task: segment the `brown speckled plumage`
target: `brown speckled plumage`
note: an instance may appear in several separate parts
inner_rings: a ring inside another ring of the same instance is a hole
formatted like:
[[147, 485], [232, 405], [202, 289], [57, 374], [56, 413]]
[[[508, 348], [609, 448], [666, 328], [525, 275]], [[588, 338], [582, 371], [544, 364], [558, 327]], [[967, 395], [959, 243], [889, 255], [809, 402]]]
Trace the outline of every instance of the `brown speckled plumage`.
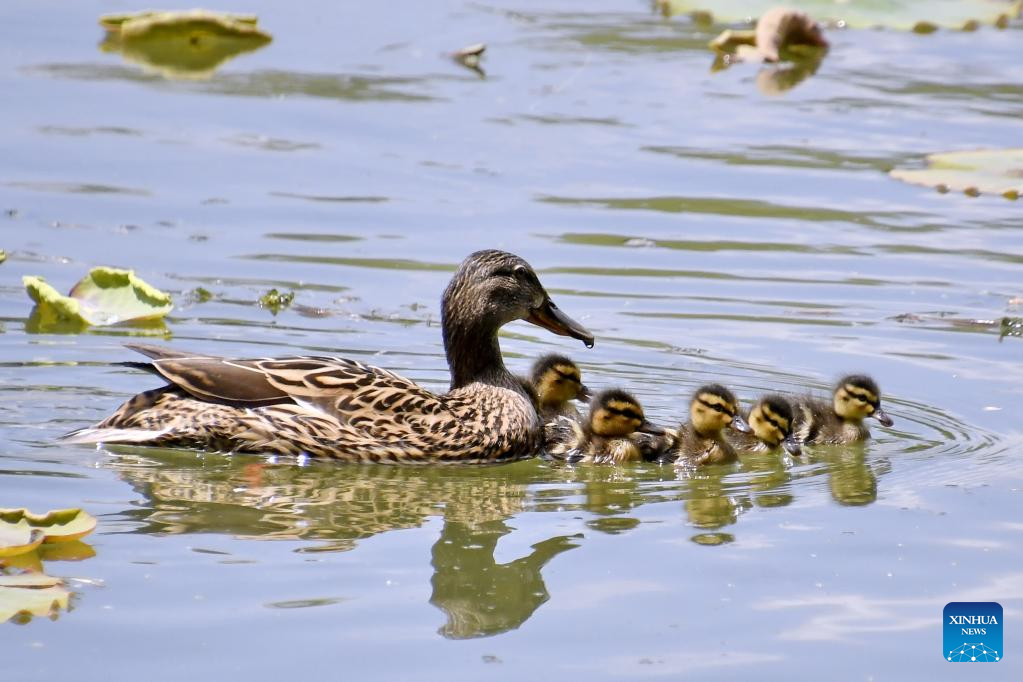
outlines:
[[363, 462], [480, 463], [509, 461], [535, 455], [542, 446], [542, 425], [529, 392], [504, 366], [497, 339], [498, 328], [515, 319], [527, 319], [554, 332], [579, 338], [592, 345], [592, 336], [554, 307], [529, 265], [510, 253], [486, 250], [467, 257], [445, 292], [442, 307], [445, 347], [452, 374], [451, 391], [439, 396], [392, 372], [343, 358], [323, 357], [241, 360], [191, 355], [151, 346], [131, 346], [154, 359], [151, 363], [129, 363], [162, 376], [170, 385], [137, 395], [96, 426], [67, 435], [70, 442], [119, 442], [178, 447], [193, 447], [232, 452], [270, 452]]
[[741, 431], [748, 431], [749, 427], [739, 413], [739, 404], [734, 394], [728, 389], [718, 384], [710, 384], [697, 389], [690, 403], [690, 419], [675, 432], [673, 445], [663, 458], [674, 459], [679, 466], [694, 466], [731, 463], [738, 460], [735, 450], [722, 433], [728, 427]]
[[800, 442], [808, 444], [845, 444], [863, 441], [870, 437], [870, 431], [864, 423], [865, 418], [875, 418], [885, 426], [892, 426], [892, 420], [881, 408], [881, 393], [875, 381], [866, 375], [848, 375], [836, 384], [831, 402], [807, 396], [797, 401], [795, 412], [795, 433]]
[[594, 396], [587, 420], [582, 424], [563, 416], [547, 424], [545, 428], [548, 454], [555, 458], [578, 462], [607, 463], [614, 464], [653, 460], [668, 447], [669, 442], [663, 430], [651, 424], [645, 419], [642, 408], [636, 399], [624, 391], [611, 389]]

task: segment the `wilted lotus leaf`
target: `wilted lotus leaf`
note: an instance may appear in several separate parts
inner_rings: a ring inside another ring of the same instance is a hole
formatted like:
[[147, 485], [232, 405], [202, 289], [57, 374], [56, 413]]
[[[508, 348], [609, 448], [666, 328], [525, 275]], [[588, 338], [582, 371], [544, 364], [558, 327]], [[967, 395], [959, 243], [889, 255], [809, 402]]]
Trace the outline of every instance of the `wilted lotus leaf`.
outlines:
[[52, 616], [60, 610], [68, 608], [70, 593], [64, 586], [60, 579], [37, 573], [14, 575], [0, 575], [0, 622], [5, 622], [17, 617], [26, 620], [34, 616]]
[[63, 296], [40, 277], [23, 276], [23, 283], [29, 295], [36, 304], [32, 314], [30, 331], [57, 331], [68, 332], [81, 331], [90, 325], [109, 325], [125, 322], [140, 322], [158, 320], [170, 312], [173, 306], [169, 295], [153, 287], [134, 275], [133, 271], [102, 267], [96, 267], [72, 289], [68, 296]]
[[92, 532], [97, 524], [97, 519], [80, 508], [52, 510], [44, 514], [35, 514], [22, 507], [14, 509], [0, 509], [0, 529], [5, 525], [15, 526], [24, 523], [43, 532], [45, 536], [43, 541], [47, 543], [67, 542], [77, 540]]
[[[785, 0], [785, 5], [810, 14], [822, 21], [852, 28], [883, 27], [904, 30], [915, 30], [919, 25], [924, 33], [927, 27], [973, 30], [979, 23], [1004, 27], [1010, 19], [1019, 17], [1022, 4], [1019, 0], [855, 0]], [[658, 0], [663, 12], [674, 15], [698, 13], [701, 17], [709, 12], [717, 23], [739, 23], [763, 15], [777, 4], [779, 0]]]
[[271, 35], [258, 28], [256, 16], [234, 15], [196, 9], [188, 11], [155, 11], [129, 15], [108, 15], [100, 18], [100, 23], [108, 32], [100, 48], [109, 52], [121, 52], [125, 60], [155, 70], [165, 77], [183, 79], [208, 79], [222, 63], [235, 56], [258, 49], [272, 41]]
[[32, 528], [28, 522], [22, 519], [16, 522], [8, 522], [0, 519], [0, 558], [18, 555], [32, 551], [43, 542], [44, 534], [41, 530]]
[[906, 182], [935, 188], [942, 192], [961, 191], [972, 196], [983, 194], [999, 194], [1009, 199], [1017, 199], [1023, 191], [1023, 148], [987, 150], [933, 154], [927, 157], [929, 167], [924, 169], [894, 169], [889, 173], [892, 177]]

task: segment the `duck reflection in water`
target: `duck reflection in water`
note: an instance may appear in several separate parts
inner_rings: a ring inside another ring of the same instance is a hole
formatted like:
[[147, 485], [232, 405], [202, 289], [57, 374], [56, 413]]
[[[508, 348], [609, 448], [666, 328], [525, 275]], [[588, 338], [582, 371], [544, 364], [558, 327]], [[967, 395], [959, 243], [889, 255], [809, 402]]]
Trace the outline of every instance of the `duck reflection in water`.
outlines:
[[148, 534], [221, 533], [248, 539], [317, 540], [298, 552], [357, 551], [359, 541], [387, 531], [420, 527], [431, 517], [443, 517], [442, 533], [431, 549], [433, 570], [431, 603], [446, 613], [446, 623], [438, 629], [442, 636], [460, 639], [492, 635], [518, 628], [549, 598], [541, 570], [556, 556], [576, 546], [575, 537], [555, 536], [534, 544], [530, 554], [503, 564], [494, 560], [497, 542], [514, 531], [505, 521], [527, 508], [527, 486], [536, 469], [525, 467], [477, 468], [473, 467], [427, 468], [356, 466], [269, 464], [260, 457], [204, 455], [201, 459], [180, 450], [126, 448], [107, 462], [146, 499], [144, 505], [126, 513], [142, 523], [136, 532]]
[[432, 563], [434, 570], [430, 603], [444, 611], [448, 621], [438, 632], [447, 638], [460, 639], [488, 636], [516, 629], [529, 618], [538, 607], [549, 600], [549, 595], [540, 570], [554, 557], [577, 546], [572, 537], [556, 536], [533, 545], [531, 554], [503, 564], [496, 563], [495, 556], [497, 541], [513, 531], [502, 519], [477, 525], [446, 521], [440, 538], [432, 547]]

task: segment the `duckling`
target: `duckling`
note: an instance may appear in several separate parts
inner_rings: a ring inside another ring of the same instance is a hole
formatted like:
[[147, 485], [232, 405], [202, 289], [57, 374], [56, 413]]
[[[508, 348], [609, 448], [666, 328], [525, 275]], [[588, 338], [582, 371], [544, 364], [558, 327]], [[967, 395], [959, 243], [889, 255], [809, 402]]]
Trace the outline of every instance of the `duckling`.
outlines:
[[534, 364], [530, 373], [530, 381], [539, 401], [538, 411], [544, 422], [549, 422], [563, 416], [579, 422], [580, 416], [578, 409], [569, 401], [578, 400], [588, 401], [592, 397], [588, 389], [582, 382], [580, 369], [572, 360], [562, 355], [549, 354], [541, 357]]
[[723, 430], [728, 427], [743, 433], [748, 433], [752, 430], [741, 415], [738, 401], [730, 390], [718, 384], [707, 384], [696, 391], [690, 403], [690, 420], [679, 428], [672, 446], [662, 459], [676, 459], [678, 465], [696, 465], [729, 463], [737, 460], [736, 450], [724, 437]]
[[451, 377], [449, 392], [438, 395], [390, 371], [335, 357], [231, 360], [213, 356], [190, 355], [157, 346], [129, 345], [152, 360], [125, 364], [160, 376], [168, 385], [136, 395], [97, 425], [69, 433], [64, 440], [79, 443], [116, 443], [201, 448], [233, 452], [267, 452], [328, 458], [352, 462], [489, 463], [528, 458], [538, 453], [543, 445], [543, 430], [532, 395], [504, 365], [498, 340], [498, 329], [514, 320], [523, 319], [560, 335], [571, 336], [592, 347], [593, 335], [558, 309], [527, 262], [508, 252], [489, 250], [473, 253], [462, 262], [445, 290], [441, 304], [443, 341]]
[[553, 456], [570, 460], [600, 463], [619, 463], [650, 460], [667, 447], [666, 431], [646, 420], [641, 405], [631, 394], [619, 389], [609, 389], [597, 394], [592, 400], [588, 419], [583, 425], [567, 420], [557, 420], [554, 429], [548, 429], [548, 452]]
[[759, 453], [773, 451], [782, 446], [791, 456], [801, 456], [801, 448], [793, 433], [794, 417], [792, 407], [787, 399], [779, 395], [768, 395], [760, 398], [748, 413], [746, 420], [752, 430], [751, 434], [736, 432], [727, 434], [729, 441], [739, 453]]
[[893, 426], [893, 420], [880, 408], [881, 392], [875, 381], [867, 375], [848, 375], [841, 379], [835, 387], [832, 402], [809, 397], [799, 400], [796, 406], [795, 435], [803, 444], [843, 444], [859, 442], [871, 437], [863, 419], [870, 417], [876, 419], [885, 427]]

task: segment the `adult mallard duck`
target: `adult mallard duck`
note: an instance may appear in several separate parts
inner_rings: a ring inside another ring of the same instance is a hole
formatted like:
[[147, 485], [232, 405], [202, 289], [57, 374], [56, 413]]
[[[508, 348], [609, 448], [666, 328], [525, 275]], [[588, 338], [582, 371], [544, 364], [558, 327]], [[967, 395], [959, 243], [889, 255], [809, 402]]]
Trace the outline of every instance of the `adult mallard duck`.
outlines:
[[550, 354], [540, 357], [534, 364], [530, 372], [530, 382], [536, 394], [541, 418], [548, 422], [564, 416], [579, 421], [580, 413], [570, 401], [579, 400], [588, 401], [591, 397], [589, 390], [582, 382], [580, 369], [572, 360], [565, 356], [556, 354]]
[[740, 413], [738, 400], [730, 390], [718, 384], [708, 384], [698, 389], [692, 397], [690, 405], [690, 420], [682, 425], [675, 436], [674, 444], [662, 458], [666, 460], [676, 459], [678, 465], [697, 465], [731, 463], [737, 460], [736, 451], [723, 435], [723, 430], [728, 427], [743, 433], [750, 433], [750, 428]]
[[748, 433], [733, 430], [728, 433], [728, 440], [739, 453], [762, 453], [771, 452], [782, 446], [791, 456], [801, 456], [801, 448], [795, 437], [794, 430], [794, 416], [792, 408], [788, 400], [780, 395], [767, 395], [759, 399], [748, 413], [746, 420], [752, 432]]
[[135, 345], [129, 347], [150, 357], [152, 362], [125, 363], [158, 375], [170, 384], [135, 396], [99, 424], [66, 435], [68, 442], [119, 443], [200, 448], [234, 452], [273, 452], [359, 462], [444, 462], [489, 463], [533, 457], [542, 447], [542, 425], [527, 387], [504, 367], [497, 332], [506, 323], [522, 318], [557, 334], [578, 338], [591, 348], [594, 337], [555, 306], [531, 267], [523, 259], [506, 252], [490, 250], [473, 253], [463, 261], [443, 294], [441, 309], [444, 346], [451, 374], [450, 391], [439, 396], [390, 371], [335, 357], [303, 357], [239, 360], [187, 354], [159, 347]]
[[867, 418], [877, 419], [883, 426], [890, 427], [894, 422], [880, 406], [881, 393], [877, 384], [871, 377], [864, 375], [847, 375], [835, 385], [831, 402], [810, 397], [803, 398], [797, 402], [795, 432], [798, 439], [805, 444], [845, 444], [859, 442], [871, 437], [869, 430], [863, 422]]
[[585, 424], [581, 425], [571, 420], [562, 418], [547, 425], [547, 449], [549, 454], [560, 459], [600, 463], [620, 463], [653, 459], [668, 446], [666, 431], [648, 421], [639, 402], [630, 394], [620, 389], [609, 389], [598, 394], [592, 401], [588, 418]]

